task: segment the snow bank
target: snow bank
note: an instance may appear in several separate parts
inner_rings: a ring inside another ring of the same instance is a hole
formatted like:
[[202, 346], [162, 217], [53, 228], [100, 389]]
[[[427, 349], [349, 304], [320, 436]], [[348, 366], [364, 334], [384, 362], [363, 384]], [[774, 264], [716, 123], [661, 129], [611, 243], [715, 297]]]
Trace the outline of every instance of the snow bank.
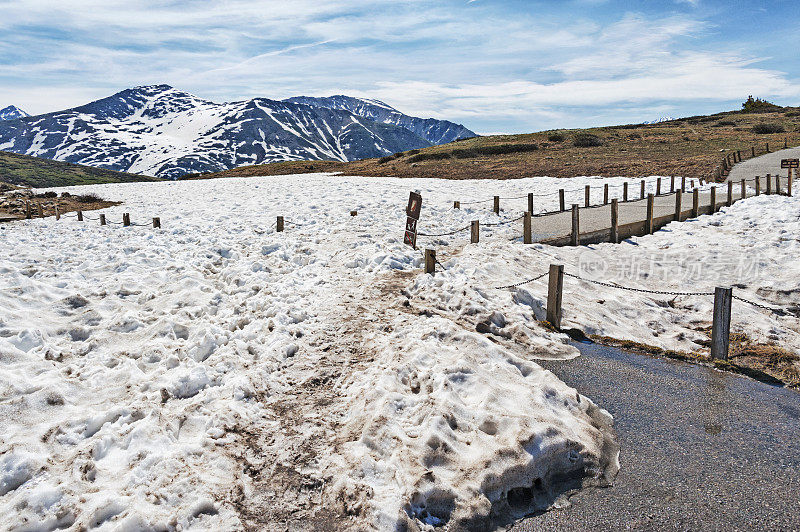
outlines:
[[[104, 211], [111, 222], [130, 212], [135, 223], [160, 216], [163, 230], [51, 219], [22, 221], [0, 226], [0, 463], [0, 509], [11, 529], [64, 527], [237, 529], [241, 527], [308, 526], [312, 518], [334, 519], [336, 527], [469, 525], [503, 521], [555, 502], [563, 491], [584, 481], [605, 482], [616, 470], [616, 449], [608, 414], [536, 364], [535, 359], [576, 357], [565, 336], [542, 328], [545, 284], [533, 283], [514, 291], [492, 288], [538, 274], [554, 259], [578, 269], [581, 251], [511, 243], [519, 226], [487, 228], [479, 245], [463, 247], [466, 235], [435, 239], [447, 271], [433, 276], [420, 275], [421, 255], [401, 243], [408, 190], [422, 191], [424, 230], [451, 229], [478, 217], [486, 223], [500, 220], [482, 203], [454, 211], [451, 202], [571, 188], [582, 199], [582, 186], [596, 179], [451, 182], [307, 175], [227, 180], [107, 185], [69, 188], [126, 202]], [[680, 243], [694, 256], [703, 258], [709, 246], [762, 254], [765, 283], [740, 290], [755, 297], [791, 300], [797, 281], [782, 255], [792, 249], [796, 200], [771, 198], [739, 203], [719, 214], [619, 246], [595, 246], [602, 257], [631, 256], [670, 245], [669, 234], [686, 232]], [[565, 323], [604, 333], [672, 347], [695, 346], [710, 302], [631, 295], [592, 285], [570, 285], [565, 296]], [[762, 332], [795, 346], [796, 323], [736, 308], [737, 325], [755, 324]], [[275, 215], [285, 215], [287, 232], [275, 234]], [[524, 199], [509, 205], [508, 218], [525, 207]]]

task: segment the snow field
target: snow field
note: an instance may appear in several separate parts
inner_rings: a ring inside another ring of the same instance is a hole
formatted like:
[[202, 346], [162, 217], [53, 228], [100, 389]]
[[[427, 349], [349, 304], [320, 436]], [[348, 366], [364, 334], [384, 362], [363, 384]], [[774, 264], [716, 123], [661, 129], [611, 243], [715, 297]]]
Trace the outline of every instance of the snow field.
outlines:
[[[610, 416], [533, 362], [537, 359], [577, 356], [565, 337], [540, 327], [547, 288], [541, 281], [512, 291], [491, 288], [537, 275], [556, 259], [577, 269], [583, 253], [599, 253], [602, 258], [638, 257], [672, 247], [696, 257], [741, 253], [759, 257], [764, 281], [735, 292], [786, 304], [799, 286], [783, 255], [796, 250], [797, 201], [790, 198], [757, 198], [627, 244], [555, 249], [509, 242], [520, 227], [498, 227], [482, 233], [482, 244], [462, 247], [467, 235], [435, 239], [448, 270], [431, 277], [419, 273], [421, 254], [401, 244], [409, 189], [423, 194], [422, 232], [461, 227], [478, 215], [483, 221], [498, 221], [488, 203], [453, 211], [452, 201], [578, 188], [601, 180], [440, 181], [305, 175], [227, 180], [106, 185], [70, 188], [126, 202], [104, 211], [112, 221], [128, 211], [138, 223], [160, 215], [164, 229], [105, 227], [64, 218], [24, 221], [0, 226], [0, 432], [0, 508], [12, 529], [93, 528], [236, 528], [303, 518], [328, 507], [350, 516], [343, 526], [431, 528], [446, 522], [466, 525], [506, 520], [552, 503], [581, 476], [602, 483], [618, 468]], [[674, 348], [699, 348], [697, 324], [710, 318], [711, 300], [651, 297], [568, 280], [564, 323], [594, 332]], [[734, 306], [734, 326], [797, 348], [797, 322]], [[274, 234], [275, 215], [286, 216], [286, 233]], [[705, 279], [693, 288], [713, 286], [719, 279]]]

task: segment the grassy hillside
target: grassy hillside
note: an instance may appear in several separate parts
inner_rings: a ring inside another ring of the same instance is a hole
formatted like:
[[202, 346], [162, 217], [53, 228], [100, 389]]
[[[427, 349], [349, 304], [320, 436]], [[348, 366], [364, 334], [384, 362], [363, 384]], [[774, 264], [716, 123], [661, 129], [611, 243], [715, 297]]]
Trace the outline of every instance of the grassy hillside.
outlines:
[[414, 177], [436, 177], [453, 179], [494, 178], [502, 179], [535, 176], [571, 177], [581, 175], [619, 176], [678, 175], [694, 178], [711, 178], [724, 156], [732, 150], [749, 150], [753, 145], [762, 153], [767, 142], [772, 150], [783, 147], [785, 140], [791, 146], [800, 145], [800, 108], [772, 108], [762, 112], [737, 111], [685, 118], [658, 124], [602, 127], [582, 130], [558, 130], [527, 134], [479, 137], [378, 159], [371, 159], [347, 163], [310, 161], [279, 163], [245, 167], [197, 177], [231, 177], [318, 172], [341, 172], [352, 175]]
[[152, 177], [118, 172], [35, 157], [0, 151], [0, 181], [20, 185], [26, 185], [39, 188], [91, 184], [144, 181], [158, 181], [159, 179]]

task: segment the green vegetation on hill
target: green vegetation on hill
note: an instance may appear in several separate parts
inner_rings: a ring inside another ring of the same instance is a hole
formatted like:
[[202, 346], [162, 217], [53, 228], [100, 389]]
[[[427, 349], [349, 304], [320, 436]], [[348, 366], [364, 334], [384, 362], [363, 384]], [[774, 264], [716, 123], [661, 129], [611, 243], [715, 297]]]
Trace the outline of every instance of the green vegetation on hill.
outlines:
[[132, 174], [74, 164], [13, 153], [0, 150], [0, 181], [18, 185], [24, 185], [38, 188], [93, 184], [146, 181], [160, 181], [154, 177]]

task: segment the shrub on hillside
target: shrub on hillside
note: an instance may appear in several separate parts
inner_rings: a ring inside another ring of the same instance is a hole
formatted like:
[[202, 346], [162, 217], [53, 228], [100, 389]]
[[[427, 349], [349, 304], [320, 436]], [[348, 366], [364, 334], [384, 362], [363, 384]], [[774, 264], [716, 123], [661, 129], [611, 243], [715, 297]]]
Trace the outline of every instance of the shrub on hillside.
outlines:
[[755, 113], [762, 113], [779, 111], [783, 108], [765, 100], [758, 98], [755, 99], [750, 95], [747, 100], [742, 105], [742, 109], [744, 112]]
[[59, 195], [56, 192], [52, 191], [48, 191], [46, 192], [37, 194], [33, 197], [38, 198], [55, 198]]
[[93, 203], [103, 201], [100, 197], [95, 194], [91, 193], [92, 194], [87, 194], [75, 196], [74, 197], [75, 200], [81, 203]]
[[448, 152], [436, 152], [432, 153], [418, 153], [409, 158], [407, 162], [412, 163], [434, 160], [442, 160], [450, 158], [451, 154]]
[[574, 136], [573, 141], [574, 146], [579, 147], [592, 147], [601, 146], [602, 144], [601, 138], [593, 134], [585, 133], [579, 133]]
[[757, 134], [769, 134], [784, 133], [785, 131], [784, 127], [780, 124], [768, 123], [760, 123], [753, 126], [752, 131]]
[[565, 136], [562, 133], [556, 132], [548, 135], [548, 140], [552, 142], [561, 142], [565, 140]]
[[378, 161], [379, 164], [384, 164], [393, 160], [394, 160], [394, 157], [390, 156], [385, 156], [378, 159]]

